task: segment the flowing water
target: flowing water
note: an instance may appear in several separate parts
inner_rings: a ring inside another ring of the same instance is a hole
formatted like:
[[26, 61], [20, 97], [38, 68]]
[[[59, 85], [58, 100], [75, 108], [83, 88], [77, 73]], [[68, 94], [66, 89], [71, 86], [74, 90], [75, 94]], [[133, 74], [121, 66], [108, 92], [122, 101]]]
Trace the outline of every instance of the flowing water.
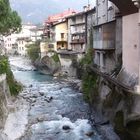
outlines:
[[36, 71], [29, 71], [34, 68], [24, 59], [20, 58], [12, 58], [10, 60], [13, 71], [16, 79], [24, 85], [24, 89], [15, 102], [15, 108], [9, 115], [6, 122], [4, 130], [5, 138], [3, 135], [3, 140], [102, 140], [102, 136], [97, 133], [96, 129], [91, 127], [89, 123], [89, 108], [88, 104], [84, 102], [82, 94], [72, 89], [72, 88], [67, 82], [59, 80], [55, 80], [50, 76], [42, 75]]

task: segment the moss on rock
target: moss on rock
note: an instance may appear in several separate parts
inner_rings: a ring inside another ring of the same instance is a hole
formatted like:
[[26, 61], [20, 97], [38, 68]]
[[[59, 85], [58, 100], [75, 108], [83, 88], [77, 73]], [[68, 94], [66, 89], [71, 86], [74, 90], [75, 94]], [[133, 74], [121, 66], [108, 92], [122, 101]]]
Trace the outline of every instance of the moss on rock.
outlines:
[[10, 90], [11, 95], [18, 95], [18, 94], [22, 89], [21, 83], [20, 85], [16, 80], [15, 80], [9, 64], [8, 58], [4, 56], [0, 56], [0, 74], [6, 73], [7, 82]]

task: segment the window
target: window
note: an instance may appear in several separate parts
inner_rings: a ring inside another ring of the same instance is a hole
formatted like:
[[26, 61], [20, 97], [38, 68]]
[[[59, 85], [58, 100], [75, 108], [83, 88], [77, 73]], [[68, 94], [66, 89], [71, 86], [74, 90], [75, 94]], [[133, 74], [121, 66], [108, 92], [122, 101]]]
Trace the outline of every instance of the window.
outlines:
[[64, 33], [61, 33], [61, 39], [64, 39]]
[[62, 48], [64, 48], [64, 43], [62, 43]]

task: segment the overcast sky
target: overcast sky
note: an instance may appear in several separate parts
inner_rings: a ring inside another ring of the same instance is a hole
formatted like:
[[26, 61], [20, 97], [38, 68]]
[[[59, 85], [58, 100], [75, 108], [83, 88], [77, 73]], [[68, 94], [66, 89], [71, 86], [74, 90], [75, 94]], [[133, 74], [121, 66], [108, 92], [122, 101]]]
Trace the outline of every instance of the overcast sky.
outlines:
[[[24, 24], [25, 23], [29, 22], [36, 23], [40, 23], [44, 21], [48, 16], [56, 13], [61, 12], [69, 8], [74, 9], [78, 11], [79, 11], [83, 10], [83, 6], [88, 4], [88, 0], [10, 0], [11, 4], [11, 6], [14, 10], [18, 10], [17, 11], [22, 18]], [[93, 6], [96, 0], [89, 0], [89, 1], [93, 8]]]

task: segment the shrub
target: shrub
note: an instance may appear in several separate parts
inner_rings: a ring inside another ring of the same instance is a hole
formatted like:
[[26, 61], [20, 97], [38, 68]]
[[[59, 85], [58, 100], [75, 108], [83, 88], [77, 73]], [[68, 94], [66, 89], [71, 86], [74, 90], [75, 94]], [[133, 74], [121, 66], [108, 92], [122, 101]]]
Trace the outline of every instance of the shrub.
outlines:
[[40, 49], [39, 44], [35, 43], [37, 44], [31, 44], [27, 46], [27, 53], [32, 62], [35, 62], [36, 59], [40, 57]]
[[81, 60], [79, 64], [81, 64], [79, 65], [83, 67], [85, 65], [94, 63], [93, 62], [93, 48], [89, 47], [91, 48], [88, 48], [87, 52], [83, 58]]
[[59, 59], [59, 58], [57, 53], [55, 52], [53, 56], [51, 57], [56, 63], [61, 61]]
[[82, 77], [82, 90], [84, 94], [84, 98], [87, 102], [92, 103], [93, 101], [96, 97], [96, 96], [98, 93], [97, 89], [98, 89], [97, 85], [98, 77], [95, 73], [92, 74], [86, 71], [86, 73], [85, 71]]
[[9, 64], [8, 59], [8, 58], [4, 56], [0, 56], [0, 74], [6, 73], [7, 83], [8, 83], [11, 95], [18, 95], [18, 93], [22, 90], [22, 86], [15, 80]]

